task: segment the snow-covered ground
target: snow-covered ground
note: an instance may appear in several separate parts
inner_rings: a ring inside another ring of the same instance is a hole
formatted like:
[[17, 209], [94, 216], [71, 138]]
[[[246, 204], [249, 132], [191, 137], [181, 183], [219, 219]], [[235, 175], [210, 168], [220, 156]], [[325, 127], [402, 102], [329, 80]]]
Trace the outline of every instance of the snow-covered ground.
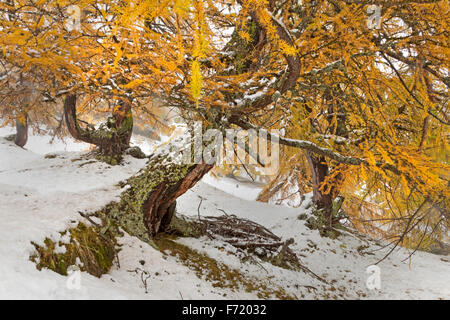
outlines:
[[[220, 288], [199, 277], [175, 257], [167, 256], [135, 238], [127, 235], [119, 240], [123, 246], [119, 254], [120, 267], [114, 266], [108, 274], [98, 278], [82, 272], [80, 290], [71, 290], [67, 285], [68, 278], [49, 270], [38, 271], [29, 258], [35, 249], [30, 241], [41, 243], [47, 237], [57, 240], [61, 232], [83, 219], [77, 212], [97, 209], [118, 196], [121, 190], [116, 184], [139, 170], [146, 161], [126, 157], [126, 165], [113, 167], [83, 158], [88, 145], [75, 143], [68, 139], [68, 144], [58, 141], [49, 146], [49, 137], [31, 136], [26, 149], [18, 148], [12, 143], [0, 138], [0, 299], [257, 299], [257, 291], [235, 290]], [[207, 176], [178, 200], [177, 211], [188, 216], [213, 215], [232, 214], [252, 220], [265, 226], [283, 239], [294, 238], [293, 248], [307, 267], [327, 280], [328, 284], [324, 284], [304, 272], [283, 269], [264, 262], [243, 262], [231, 253], [233, 249], [217, 240], [201, 239], [180, 239], [179, 242], [197, 250], [243, 273], [247, 280], [268, 288], [283, 288], [287, 294], [300, 298], [310, 299], [450, 299], [450, 258], [419, 252], [409, 260], [403, 261], [409, 253], [401, 248], [380, 264], [381, 290], [368, 290], [366, 268], [376, 262], [386, 254], [375, 242], [349, 234], [341, 236], [336, 240], [320, 237], [317, 231], [309, 230], [297, 216], [308, 211], [308, 197], [300, 208], [281, 207], [254, 201], [260, 189], [230, 179], [218, 180]], [[0, 137], [5, 136], [12, 131], [4, 128], [0, 130]], [[146, 272], [147, 289], [141, 277], [142, 270]], [[363, 245], [369, 246], [362, 253], [357, 250]]]

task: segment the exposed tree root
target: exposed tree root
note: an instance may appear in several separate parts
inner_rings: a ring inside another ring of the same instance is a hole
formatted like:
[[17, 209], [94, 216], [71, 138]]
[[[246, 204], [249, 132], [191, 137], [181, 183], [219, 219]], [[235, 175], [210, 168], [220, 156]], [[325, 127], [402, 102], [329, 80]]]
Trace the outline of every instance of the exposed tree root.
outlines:
[[302, 270], [322, 282], [327, 283], [327, 281], [313, 272], [308, 268], [302, 265], [298, 257], [290, 247], [294, 242], [293, 238], [284, 241], [269, 230], [263, 226], [247, 219], [242, 219], [232, 215], [225, 215], [217, 217], [203, 217], [199, 221], [183, 218], [177, 218], [178, 222], [172, 223], [172, 228], [176, 230], [178, 234], [197, 237], [202, 234], [206, 235], [211, 239], [223, 241], [239, 249], [244, 250], [251, 254], [255, 255], [263, 261], [267, 261], [277, 266], [289, 269]]

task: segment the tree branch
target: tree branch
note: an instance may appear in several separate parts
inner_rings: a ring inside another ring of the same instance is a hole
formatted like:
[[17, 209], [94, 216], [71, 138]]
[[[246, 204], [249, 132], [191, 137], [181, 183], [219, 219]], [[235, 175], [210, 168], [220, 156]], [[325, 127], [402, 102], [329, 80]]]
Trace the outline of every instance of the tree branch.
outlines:
[[[328, 158], [340, 163], [350, 165], [363, 165], [367, 166], [370, 164], [364, 159], [349, 156], [345, 156], [339, 153], [327, 148], [321, 147], [314, 143], [309, 141], [284, 138], [273, 134], [264, 129], [258, 127], [241, 119], [233, 118], [229, 121], [245, 130], [253, 129], [262, 131], [267, 133], [268, 140], [278, 140], [280, 144], [309, 151], [314, 153]], [[399, 175], [400, 171], [394, 166], [386, 163], [378, 162], [376, 166], [387, 170]]]

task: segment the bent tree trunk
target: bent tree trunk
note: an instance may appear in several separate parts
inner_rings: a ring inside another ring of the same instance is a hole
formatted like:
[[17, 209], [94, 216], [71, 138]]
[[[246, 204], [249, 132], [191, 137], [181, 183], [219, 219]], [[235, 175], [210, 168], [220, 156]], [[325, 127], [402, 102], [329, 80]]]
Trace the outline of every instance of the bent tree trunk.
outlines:
[[133, 118], [131, 108], [131, 103], [122, 101], [119, 107], [115, 109], [111, 117], [108, 118], [107, 122], [101, 125], [98, 129], [94, 129], [90, 124], [86, 128], [82, 128], [77, 117], [76, 104], [77, 99], [75, 95], [69, 95], [65, 97], [64, 108], [64, 112], [67, 126], [70, 133], [75, 139], [97, 146], [100, 153], [106, 161], [116, 165], [121, 160], [121, 156], [129, 147], [131, 137], [133, 128]]
[[135, 236], [144, 241], [148, 242], [159, 233], [165, 231], [171, 222], [174, 215], [176, 203], [176, 199], [192, 187], [208, 172], [213, 168], [213, 165], [204, 163], [196, 164], [180, 164], [173, 161], [169, 153], [161, 152], [151, 156], [146, 166], [123, 185], [126, 189], [121, 195], [119, 202], [112, 202], [94, 214], [102, 218], [106, 221], [108, 227], [120, 227], [131, 235]]
[[15, 144], [20, 147], [24, 147], [26, 145], [28, 138], [28, 117], [26, 113], [24, 113], [20, 115], [20, 116], [16, 121], [16, 134], [14, 140]]
[[322, 191], [327, 189], [325, 185], [324, 185], [327, 177], [329, 174], [329, 168], [324, 157], [314, 155], [312, 152], [307, 152], [306, 154], [309, 165], [310, 168], [313, 186], [313, 202], [318, 210], [322, 215], [327, 224], [328, 227], [331, 227], [332, 223], [333, 207], [333, 191], [334, 187], [332, 186], [328, 193]]

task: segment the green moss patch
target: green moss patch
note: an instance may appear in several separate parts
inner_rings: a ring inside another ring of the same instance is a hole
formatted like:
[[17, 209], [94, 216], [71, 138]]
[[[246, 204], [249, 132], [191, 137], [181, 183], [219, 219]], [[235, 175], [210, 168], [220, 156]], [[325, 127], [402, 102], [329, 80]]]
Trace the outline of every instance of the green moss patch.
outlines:
[[167, 255], [177, 257], [180, 262], [195, 272], [198, 277], [212, 283], [213, 287], [230, 289], [234, 291], [244, 290], [247, 292], [256, 292], [259, 299], [269, 299], [273, 298], [285, 300], [298, 299], [294, 296], [287, 294], [283, 288], [279, 287], [268, 287], [265, 283], [260, 280], [246, 276], [238, 270], [230, 268], [225, 264], [219, 262], [205, 254], [199, 252], [186, 246], [174, 241], [174, 237], [158, 237], [155, 242], [161, 252]]
[[113, 155], [111, 156], [103, 155], [99, 153], [95, 158], [97, 160], [101, 162], [103, 162], [112, 166], [114, 166], [118, 165], [122, 162], [123, 158], [123, 156], [121, 155]]
[[90, 227], [80, 222], [76, 227], [67, 230], [61, 233], [61, 236], [70, 237], [69, 243], [64, 243], [60, 241], [57, 243], [47, 237], [44, 241], [44, 246], [33, 243], [37, 251], [30, 257], [30, 260], [36, 263], [38, 270], [47, 268], [63, 275], [68, 275], [67, 271], [70, 266], [78, 265], [81, 271], [85, 271], [94, 276], [99, 277], [109, 271], [112, 266], [118, 251], [116, 238], [112, 233], [108, 232], [102, 233], [100, 229], [96, 227]]
[[307, 217], [304, 213], [297, 218], [301, 220], [306, 220], [305, 224], [309, 229], [314, 230], [318, 230], [322, 237], [327, 237], [333, 239], [337, 239], [341, 233], [339, 230], [346, 230], [346, 228], [338, 222], [342, 219], [348, 218], [344, 211], [340, 209], [343, 201], [340, 197], [338, 200], [333, 203], [332, 226], [331, 230], [328, 225], [329, 223], [328, 218], [324, 217], [323, 211], [316, 208], [312, 209], [311, 216]]

